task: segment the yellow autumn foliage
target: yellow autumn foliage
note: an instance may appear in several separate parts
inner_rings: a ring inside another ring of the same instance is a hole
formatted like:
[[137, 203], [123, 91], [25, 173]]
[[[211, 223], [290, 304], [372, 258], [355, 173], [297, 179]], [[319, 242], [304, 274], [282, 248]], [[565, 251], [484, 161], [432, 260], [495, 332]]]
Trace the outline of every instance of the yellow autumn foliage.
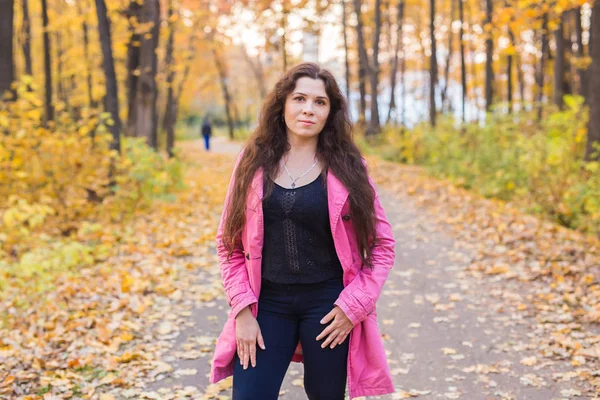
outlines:
[[110, 148], [112, 138], [107, 129], [112, 122], [106, 114], [87, 109], [80, 110], [78, 119], [74, 120], [67, 112], [58, 113], [54, 122], [45, 128], [39, 118], [43, 115], [42, 102], [26, 89], [30, 82], [23, 82], [18, 89], [18, 99], [11, 103], [0, 103], [0, 210], [0, 282], [15, 279], [25, 280], [88, 264], [104, 252], [99, 240], [103, 227], [122, 224], [137, 210], [146, 207], [155, 199], [168, 199], [181, 184], [181, 166], [178, 161], [168, 160], [152, 150], [141, 141], [133, 138], [123, 140], [121, 154]]

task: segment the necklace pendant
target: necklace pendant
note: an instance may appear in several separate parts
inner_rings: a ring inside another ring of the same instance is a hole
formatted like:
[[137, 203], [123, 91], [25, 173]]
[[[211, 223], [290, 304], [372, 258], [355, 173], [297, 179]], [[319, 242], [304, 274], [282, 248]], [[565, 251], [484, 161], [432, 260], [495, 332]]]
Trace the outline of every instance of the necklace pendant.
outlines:
[[295, 188], [296, 184], [295, 186], [295, 182], [292, 182], [291, 187], [291, 188]]

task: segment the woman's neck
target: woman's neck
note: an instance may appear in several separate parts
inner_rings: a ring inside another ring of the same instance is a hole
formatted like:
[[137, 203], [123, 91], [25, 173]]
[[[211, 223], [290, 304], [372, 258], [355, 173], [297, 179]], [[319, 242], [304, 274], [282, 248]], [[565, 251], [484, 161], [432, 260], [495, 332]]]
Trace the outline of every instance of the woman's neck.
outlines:
[[284, 157], [285, 158], [293, 162], [312, 161], [316, 155], [317, 149], [318, 137], [312, 138], [307, 138], [306, 140], [302, 140], [296, 137], [287, 137], [290, 144], [290, 149]]

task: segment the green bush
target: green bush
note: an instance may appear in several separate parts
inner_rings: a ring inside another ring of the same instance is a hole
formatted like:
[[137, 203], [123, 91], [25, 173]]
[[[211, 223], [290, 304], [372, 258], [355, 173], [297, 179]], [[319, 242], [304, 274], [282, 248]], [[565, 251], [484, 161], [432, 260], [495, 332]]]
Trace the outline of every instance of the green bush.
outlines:
[[537, 123], [535, 112], [510, 115], [488, 114], [486, 124], [471, 123], [463, 125], [450, 118], [441, 118], [434, 130], [428, 123], [420, 124], [410, 130], [386, 127], [378, 139], [365, 144], [386, 159], [397, 162], [425, 165], [432, 174], [452, 181], [457, 185], [474, 190], [485, 196], [514, 201], [524, 205], [528, 210], [541, 213], [566, 226], [593, 233], [600, 234], [600, 180], [597, 162], [585, 163], [584, 158], [586, 137], [587, 113], [581, 97], [565, 96], [566, 107], [565, 111], [555, 111], [542, 121]]

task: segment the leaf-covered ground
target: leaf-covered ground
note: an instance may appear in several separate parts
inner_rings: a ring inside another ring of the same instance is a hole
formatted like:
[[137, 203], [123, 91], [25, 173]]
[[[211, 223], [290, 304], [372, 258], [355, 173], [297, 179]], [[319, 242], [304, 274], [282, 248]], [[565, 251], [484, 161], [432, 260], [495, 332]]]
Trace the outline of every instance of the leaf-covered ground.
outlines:
[[[600, 283], [600, 246], [597, 241], [522, 214], [503, 203], [483, 199], [426, 176], [418, 170], [371, 159], [370, 166], [397, 239], [397, 261], [378, 303], [378, 317], [397, 391], [385, 399], [583, 399], [600, 397]], [[45, 300], [26, 311], [2, 308], [11, 315], [0, 332], [0, 398], [49, 399], [76, 398], [102, 399], [230, 399], [231, 379], [209, 386], [207, 376], [215, 340], [225, 320], [227, 310], [214, 249], [214, 235], [237, 146], [215, 140], [217, 153], [205, 154], [199, 141], [182, 143], [188, 164], [185, 189], [174, 204], [156, 204], [152, 213], [138, 216], [125, 233], [106, 228], [102, 240], [114, 244], [112, 256], [79, 276], [61, 282]], [[301, 364], [291, 365], [282, 390], [282, 399], [304, 399]]]

